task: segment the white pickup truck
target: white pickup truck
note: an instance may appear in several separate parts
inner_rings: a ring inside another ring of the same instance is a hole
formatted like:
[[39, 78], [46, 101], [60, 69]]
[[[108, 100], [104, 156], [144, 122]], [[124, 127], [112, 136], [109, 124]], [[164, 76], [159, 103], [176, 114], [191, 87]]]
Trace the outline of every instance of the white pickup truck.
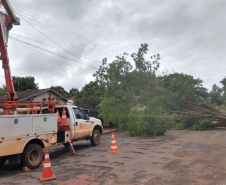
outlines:
[[66, 131], [59, 130], [59, 126], [57, 124], [57, 113], [47, 113], [48, 108], [44, 108], [41, 114], [17, 115], [16, 113], [13, 115], [6, 115], [0, 116], [0, 165], [3, 165], [8, 158], [10, 163], [21, 163], [23, 167], [24, 165], [31, 169], [39, 167], [42, 162], [44, 157], [43, 148], [53, 147], [59, 144], [71, 144], [71, 142], [83, 139], [90, 139], [91, 144], [95, 146], [100, 143], [100, 134], [103, 133], [103, 128], [101, 120], [88, 116], [85, 112], [78, 107], [72, 105], [72, 101], [69, 100], [66, 105], [56, 106], [55, 108], [55, 112], [58, 110], [61, 117], [63, 108], [65, 108], [66, 115], [67, 119], [69, 125]]

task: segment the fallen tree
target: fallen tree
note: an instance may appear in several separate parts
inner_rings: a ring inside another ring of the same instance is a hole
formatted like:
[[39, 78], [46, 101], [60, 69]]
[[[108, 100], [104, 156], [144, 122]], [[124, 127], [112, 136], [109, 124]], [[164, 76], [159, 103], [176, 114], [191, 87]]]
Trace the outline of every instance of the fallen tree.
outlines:
[[214, 126], [223, 125], [221, 124], [226, 123], [226, 114], [223, 113], [219, 110], [213, 106], [197, 98], [188, 96], [184, 99], [182, 100], [186, 107], [185, 110], [181, 111], [173, 111], [167, 112], [174, 115], [193, 116], [208, 117], [213, 118], [219, 121], [219, 123], [213, 123]]

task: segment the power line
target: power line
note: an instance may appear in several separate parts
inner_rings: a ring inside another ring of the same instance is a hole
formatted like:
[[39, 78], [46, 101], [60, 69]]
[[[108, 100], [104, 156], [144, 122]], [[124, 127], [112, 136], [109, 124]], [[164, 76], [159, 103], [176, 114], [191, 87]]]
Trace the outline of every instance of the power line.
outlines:
[[[102, 46], [101, 44], [94, 41], [77, 33], [73, 32], [70, 30], [64, 27], [49, 20], [38, 15], [19, 6], [14, 3], [11, 4], [13, 4], [17, 7], [14, 8], [19, 9], [17, 8], [24, 10], [22, 11], [27, 11], [23, 13], [26, 14], [29, 16], [34, 17], [36, 22], [37, 22], [37, 19], [42, 19], [46, 21], [47, 21], [48, 26], [51, 25], [59, 29], [62, 29], [65, 33], [65, 31], [69, 33], [72, 33], [81, 39], [85, 42], [91, 43], [89, 42], [92, 42], [93, 43], [107, 52], [109, 52], [112, 53], [111, 51], [115, 52], [115, 51], [108, 49], [108, 51], [106, 51], [106, 50], [105, 46]], [[26, 13], [27, 12], [29, 13]]]
[[[18, 13], [16, 14], [18, 14], [27, 22], [34, 28], [38, 31], [48, 39], [54, 43], [68, 53], [82, 61], [84, 62], [82, 63], [87, 63], [84, 61], [80, 58], [74, 54], [64, 48], [52, 39], [40, 30], [31, 23], [24, 18], [23, 16]], [[89, 66], [94, 67], [92, 65], [88, 64], [86, 65], [91, 65]]]
[[[73, 36], [66, 34], [65, 31], [59, 31], [53, 28], [50, 28], [48, 22], [47, 25], [39, 22], [37, 21], [35, 21], [32, 19], [34, 21], [33, 24], [34, 25], [35, 25], [43, 29], [50, 31], [52, 33], [54, 33], [70, 40], [70, 41], [72, 40], [79, 43], [84, 46], [87, 47], [88, 47], [101, 53], [105, 55], [107, 55], [111, 57], [113, 57], [113, 54], [110, 53], [102, 50], [98, 48], [95, 48], [95, 46], [89, 45], [88, 45], [77, 38]], [[23, 19], [25, 19], [24, 16], [23, 17]], [[27, 19], [26, 22], [28, 22]], [[20, 14], [21, 15], [22, 17], [22, 14]]]
[[[40, 44], [48, 46], [59, 50], [64, 51], [63, 49], [56, 47], [52, 45], [47, 44], [33, 39], [26, 37], [22, 35], [17, 34], [12, 32], [9, 33], [12, 34], [16, 36], [22, 37], [22, 38], [36, 42]], [[88, 57], [80, 56], [82, 55], [74, 54], [82, 58], [88, 59], [89, 60], [94, 61], [94, 60]]]
[[[41, 52], [41, 51], [33, 49], [36, 47], [33, 48], [28, 46], [29, 45], [24, 45], [26, 46], [30, 49], [32, 49], [34, 51], [46, 56], [52, 59], [53, 60], [55, 61], [53, 62], [58, 62], [59, 63], [68, 65], [68, 64], [62, 61], [56, 60], [55, 58], [51, 57], [50, 56], [46, 54]], [[78, 69], [81, 71], [87, 72], [84, 70]], [[72, 67], [75, 67], [71, 65], [69, 65]], [[22, 41], [21, 44], [23, 44]], [[80, 66], [75, 66], [78, 67]], [[45, 52], [47, 52], [46, 50]], [[39, 49], [39, 48], [38, 47], [38, 49]]]
[[9, 33], [12, 34], [16, 36], [17, 36], [30, 40], [38, 43], [41, 44], [54, 48], [57, 49], [64, 51], [63, 50], [52, 45], [49, 45], [49, 44], [38, 41], [31, 38], [26, 37], [22, 35], [17, 34], [12, 32]]
[[[86, 65], [88, 64], [81, 61], [78, 61], [62, 55], [55, 53], [51, 51], [38, 46], [36, 46], [27, 42], [20, 40], [11, 36], [8, 37], [17, 41], [25, 44], [39, 49], [50, 53], [62, 58], [72, 61], [79, 63], [83, 63], [81, 64]], [[90, 65], [86, 66], [96, 70], [97, 68], [98, 70], [98, 68], [89, 64]]]

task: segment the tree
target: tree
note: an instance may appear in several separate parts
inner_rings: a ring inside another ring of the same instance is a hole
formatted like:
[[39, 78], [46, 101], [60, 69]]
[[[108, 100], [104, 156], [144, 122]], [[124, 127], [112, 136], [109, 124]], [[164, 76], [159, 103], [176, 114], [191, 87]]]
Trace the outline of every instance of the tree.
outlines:
[[226, 96], [226, 76], [224, 79], [219, 82], [224, 86], [222, 88], [224, 96], [225, 94]]
[[174, 74], [165, 75], [162, 77], [160, 77], [164, 88], [165, 94], [168, 94], [168, 98], [167, 103], [165, 106], [168, 106], [168, 109], [172, 111], [175, 110], [180, 111], [186, 108], [186, 99], [189, 97], [194, 97], [205, 100], [207, 99], [208, 95], [207, 89], [203, 87], [202, 83], [204, 82], [200, 79], [194, 79], [194, 77], [190, 75], [188, 75], [181, 73], [172, 73]]
[[5, 95], [7, 91], [6, 88], [6, 86], [4, 84], [1, 89], [0, 87], [0, 95], [4, 95], [3, 94]]
[[132, 65], [126, 59], [127, 54], [123, 54], [122, 56], [117, 56], [113, 62], [109, 64], [107, 63], [107, 59], [104, 59], [102, 64], [99, 69], [94, 75], [98, 83], [104, 87], [104, 92], [100, 99], [101, 101], [99, 105], [99, 111], [100, 115], [103, 119], [105, 124], [109, 124], [111, 123], [115, 124], [119, 123], [124, 124], [126, 118], [119, 115], [128, 115], [129, 111], [132, 106], [134, 98], [130, 88], [130, 84], [131, 80], [128, 74], [132, 68]]
[[14, 83], [14, 87], [15, 91], [19, 92], [20, 91], [32, 90], [36, 90], [40, 87], [38, 87], [38, 83], [35, 83], [35, 78], [30, 76], [22, 77], [14, 76], [12, 77], [13, 81], [16, 81], [16, 83]]
[[67, 98], [68, 96], [69, 98], [69, 93], [61, 86], [51, 86], [50, 89], [52, 89], [61, 95]]
[[222, 90], [223, 93], [222, 98], [223, 104], [226, 105], [226, 77], [221, 81], [219, 82], [223, 85]]
[[79, 90], [76, 88], [71, 88], [69, 91], [68, 96], [70, 97], [74, 97], [76, 92]]
[[99, 69], [94, 75], [98, 83], [104, 86], [104, 91], [100, 98], [99, 111], [99, 115], [103, 118], [105, 125], [108, 123], [112, 123], [118, 125], [122, 129], [127, 129], [130, 135], [163, 135], [173, 124], [174, 117], [165, 115], [165, 112], [186, 110], [188, 106], [186, 102], [187, 98], [200, 98], [205, 101], [208, 97], [207, 89], [203, 87], [201, 78], [195, 79], [193, 76], [180, 73], [176, 73], [162, 76], [158, 76], [157, 73], [160, 66], [159, 59], [160, 61], [160, 55], [158, 54], [153, 57], [147, 57], [148, 49], [148, 44], [141, 44], [141, 47], [139, 48], [137, 53], [133, 53], [131, 56], [135, 64], [135, 68], [133, 69], [132, 65], [127, 59], [127, 55], [126, 53], [120, 56], [117, 56], [115, 60], [109, 64], [106, 58], [104, 59]]
[[221, 105], [223, 103], [222, 94], [223, 90], [215, 84], [212, 86], [212, 89], [209, 95], [210, 97], [210, 103], [214, 105]]
[[87, 109], [89, 109], [92, 116], [97, 116], [98, 112], [98, 106], [100, 102], [100, 96], [103, 92], [103, 86], [99, 85], [98, 85], [97, 81], [91, 81], [90, 83], [85, 85], [80, 92], [78, 89], [75, 93], [74, 104], [80, 107]]
[[[122, 129], [127, 129], [130, 135], [163, 135], [167, 129], [169, 129], [172, 122], [168, 117], [161, 117], [161, 114], [164, 108], [162, 102], [161, 105], [157, 99], [156, 99], [155, 103], [150, 103], [155, 96], [165, 97], [159, 92], [164, 92], [160, 87], [161, 83], [156, 73], [160, 65], [158, 61], [159, 59], [152, 61], [146, 60], [146, 56], [148, 49], [148, 44], [142, 44], [137, 53], [131, 55], [136, 65], [135, 70], [129, 61], [127, 61], [127, 54], [123, 54], [122, 56], [117, 56], [115, 60], [112, 63], [108, 64], [106, 59], [104, 59], [102, 64], [99, 69], [94, 75], [99, 84], [103, 85], [105, 89], [104, 94], [100, 97], [99, 112], [100, 115], [103, 119], [105, 124], [110, 122], [118, 125]], [[149, 111], [156, 107], [155, 115]], [[159, 119], [155, 119], [156, 114], [160, 115]], [[151, 115], [153, 119], [149, 119]], [[152, 107], [148, 105], [154, 105]]]

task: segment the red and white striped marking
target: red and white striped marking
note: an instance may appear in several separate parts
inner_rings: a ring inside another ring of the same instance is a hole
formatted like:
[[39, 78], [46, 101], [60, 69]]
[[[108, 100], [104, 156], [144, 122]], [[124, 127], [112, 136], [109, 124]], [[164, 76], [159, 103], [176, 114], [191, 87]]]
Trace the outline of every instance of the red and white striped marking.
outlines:
[[62, 115], [62, 118], [67, 118], [66, 115]]
[[109, 152], [118, 152], [119, 150], [118, 151], [116, 141], [114, 133], [112, 133], [111, 146], [111, 148]]
[[41, 178], [40, 176], [40, 181], [44, 181], [54, 179], [57, 177], [53, 174], [51, 165], [50, 160], [49, 153], [46, 149], [45, 156], [45, 158], [43, 168], [43, 173]]
[[67, 118], [66, 115], [65, 109], [63, 108], [62, 118]]
[[44, 168], [47, 167], [45, 168], [51, 167], [50, 159], [48, 151], [45, 153], [45, 157]]

